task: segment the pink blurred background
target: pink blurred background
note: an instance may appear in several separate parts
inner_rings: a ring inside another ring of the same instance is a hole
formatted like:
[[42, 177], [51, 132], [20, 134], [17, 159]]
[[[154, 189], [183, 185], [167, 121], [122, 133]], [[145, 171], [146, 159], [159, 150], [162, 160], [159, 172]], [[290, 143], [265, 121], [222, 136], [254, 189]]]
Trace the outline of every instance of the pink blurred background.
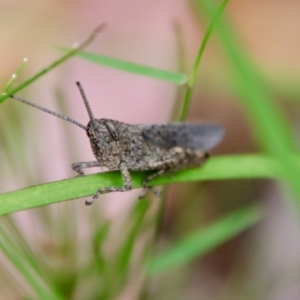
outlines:
[[[1, 68], [0, 87], [3, 87], [25, 56], [29, 60], [22, 74], [22, 79], [27, 78], [48, 64], [60, 55], [52, 46], [70, 46], [75, 42], [82, 42], [95, 27], [107, 19], [111, 20], [110, 25], [87, 50], [129, 61], [163, 69], [177, 71], [179, 67], [179, 52], [174, 20], [180, 25], [187, 60], [186, 65], [189, 71], [205, 28], [198, 19], [188, 1], [171, 0], [151, 1], [142, 0], [104, 1], [0, 1], [0, 46]], [[83, 85], [96, 117], [111, 118], [130, 123], [153, 123], [170, 121], [179, 89], [173, 84], [98, 66], [73, 58], [22, 91], [18, 95], [58, 112], [64, 106], [66, 114], [84, 124], [89, 121], [75, 83], [78, 79]], [[1, 177], [0, 188], [1, 193], [29, 186], [27, 175], [22, 175], [24, 170], [30, 174], [30, 185], [68, 178], [75, 175], [69, 166], [72, 162], [94, 160], [85, 132], [58, 119], [25, 107], [18, 108], [24, 115], [20, 141], [10, 141], [13, 161], [7, 160], [4, 154], [0, 154]], [[261, 1], [231, 1], [225, 11], [244, 48], [260, 67], [269, 82], [278, 88], [288, 85], [297, 86], [300, 63], [299, 57], [300, 49], [300, 1]], [[285, 265], [293, 264], [299, 254], [299, 231], [293, 215], [281, 200], [283, 195], [274, 184], [257, 182], [227, 182], [220, 185], [208, 184], [208, 197], [200, 208], [207, 211], [204, 219], [208, 219], [241, 203], [262, 199], [269, 213], [259, 231], [254, 231], [249, 239], [249, 248], [245, 252], [253, 269], [249, 268], [245, 282], [257, 284], [259, 274], [263, 277]], [[251, 138], [251, 133], [239, 104], [226, 89], [226, 63], [213, 38], [205, 51], [201, 64], [189, 119], [196, 120], [216, 120], [225, 125], [227, 137], [215, 153], [233, 153], [253, 152], [257, 147]], [[190, 296], [202, 292], [202, 299], [215, 299], [215, 292], [239, 254], [236, 249], [241, 244], [239, 239], [208, 256], [201, 264], [202, 275], [196, 274], [191, 283]], [[108, 195], [103, 202], [108, 218], [118, 220], [135, 199], [139, 192], [133, 191], [129, 193]], [[165, 232], [172, 231], [181, 209], [189, 205], [178, 200], [178, 204], [167, 202], [163, 225]], [[293, 284], [279, 293], [271, 291], [265, 299], [299, 299], [300, 287], [297, 280]], [[0, 106], [8, 127], [14, 127], [15, 120], [9, 117], [13, 106], [22, 105], [8, 100]], [[293, 121], [298, 117], [296, 106], [287, 100], [285, 109]], [[27, 212], [16, 214], [30, 230]], [[220, 198], [229, 192], [233, 197], [220, 204]], [[168, 193], [170, 199], [177, 193], [177, 187]], [[223, 295], [230, 294], [231, 287], [229, 283]], [[204, 273], [209, 284], [201, 285]], [[18, 153], [21, 144], [25, 152]], [[67, 128], [67, 136], [62, 129], [63, 125]], [[58, 105], [57, 94], [63, 105]]]

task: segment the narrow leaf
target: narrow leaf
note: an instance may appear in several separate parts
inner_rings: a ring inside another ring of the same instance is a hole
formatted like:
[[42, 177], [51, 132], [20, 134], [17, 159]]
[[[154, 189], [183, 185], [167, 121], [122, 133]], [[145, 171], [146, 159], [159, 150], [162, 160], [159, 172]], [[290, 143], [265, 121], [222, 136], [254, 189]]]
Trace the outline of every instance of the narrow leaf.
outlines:
[[202, 256], [223, 243], [234, 237], [257, 222], [262, 216], [261, 210], [257, 207], [254, 206], [238, 210], [217, 221], [206, 229], [200, 230], [191, 235], [184, 240], [163, 253], [151, 260], [147, 269], [149, 275], [156, 275], [163, 272], [169, 271], [173, 268], [178, 267], [198, 257]]

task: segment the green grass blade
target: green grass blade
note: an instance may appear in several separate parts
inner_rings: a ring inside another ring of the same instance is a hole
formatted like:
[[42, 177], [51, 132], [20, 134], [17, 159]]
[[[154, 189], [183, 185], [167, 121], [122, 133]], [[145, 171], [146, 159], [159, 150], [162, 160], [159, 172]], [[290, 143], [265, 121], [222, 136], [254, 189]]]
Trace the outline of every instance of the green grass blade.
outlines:
[[[246, 107], [248, 115], [258, 139], [260, 145], [270, 153], [278, 154], [283, 151], [295, 151], [296, 145], [290, 128], [287, 121], [274, 102], [273, 98], [254, 64], [241, 47], [228, 23], [224, 19], [222, 15], [219, 18], [218, 24], [215, 27], [215, 32], [221, 44], [223, 52], [231, 63], [233, 69], [231, 73], [233, 82], [233, 87], [238, 93], [240, 99]], [[212, 18], [217, 7], [214, 1], [208, 0], [194, 0], [193, 2], [198, 9], [205, 13], [208, 19]]]
[[23, 69], [25, 65], [28, 61], [27, 57], [26, 59], [25, 57], [22, 62], [15, 72], [13, 74], [10, 79], [7, 83], [4, 88], [3, 93], [4, 94], [8, 93], [8, 92], [16, 79]]
[[152, 259], [148, 265], [147, 270], [148, 275], [153, 276], [180, 266], [187, 263], [196, 258], [204, 255], [213, 249], [225, 242], [236, 236], [240, 233], [254, 224], [261, 219], [262, 215], [261, 210], [257, 207], [253, 206], [247, 208], [241, 209], [232, 213], [210, 225], [208, 228], [199, 230], [165, 252]]
[[37, 73], [25, 81], [14, 88], [13, 88], [8, 91], [7, 92], [7, 87], [0, 97], [0, 103], [2, 102], [9, 97], [9, 96], [14, 94], [25, 87], [29, 85], [35, 81], [39, 78], [47, 73], [56, 67], [64, 62], [68, 59], [72, 57], [78, 52], [89, 45], [98, 35], [106, 26], [107, 25], [106, 21], [96, 28], [96, 29], [84, 42], [77, 47], [75, 48], [69, 49], [65, 54]]
[[[114, 262], [110, 265], [113, 272], [110, 276], [115, 290], [118, 290], [125, 286], [130, 276], [130, 267], [133, 261], [137, 261], [137, 258], [133, 256], [137, 238], [138, 235], [144, 220], [145, 215], [149, 206], [149, 202], [140, 200], [136, 202], [131, 212], [128, 217], [128, 221], [124, 225], [122, 237], [122, 242], [118, 249], [117, 253], [115, 255]], [[117, 278], [114, 274], [118, 274]]]
[[202, 40], [195, 59], [188, 81], [187, 86], [179, 116], [178, 120], [182, 122], [185, 118], [187, 114], [190, 104], [191, 100], [192, 90], [194, 86], [197, 73], [199, 68], [200, 62], [204, 52], [204, 50], [206, 46], [213, 29], [220, 15], [224, 9], [228, 2], [228, 0], [223, 0], [216, 11], [212, 17], [208, 26], [205, 32], [204, 36]]
[[150, 204], [146, 201], [137, 201], [134, 206], [129, 219], [128, 224], [130, 224], [130, 228], [124, 237], [124, 242], [122, 246], [119, 250], [117, 256], [116, 254], [117, 273], [124, 277], [125, 274], [128, 269], [129, 263], [132, 256], [132, 252], [137, 235], [140, 228], [146, 212]]
[[[17, 211], [45, 205], [57, 202], [78, 198], [90, 196], [94, 194], [97, 189], [108, 186], [122, 186], [122, 179], [119, 171], [114, 171], [72, 178], [31, 187], [0, 195], [0, 216]], [[181, 171], [169, 176], [158, 178], [150, 182], [149, 185], [162, 185], [172, 183], [181, 182], [211, 180], [236, 179], [263, 178], [284, 178], [284, 170], [279, 162], [274, 158], [266, 156], [254, 155], [242, 155], [240, 156], [228, 156], [213, 158], [208, 161], [205, 165], [198, 168]], [[139, 188], [142, 184], [142, 180], [148, 173], [136, 172], [132, 172], [133, 188]], [[293, 162], [294, 166], [300, 168], [300, 158], [292, 155], [289, 159]]]
[[[254, 133], [261, 148], [276, 157], [277, 161], [281, 163], [284, 176], [289, 182], [292, 192], [294, 193], [297, 206], [300, 214], [300, 184], [299, 186], [300, 171], [299, 167], [294, 165], [290, 153], [297, 153], [297, 148], [293, 133], [289, 123], [276, 104], [264, 81], [261, 77], [259, 72], [240, 46], [233, 32], [227, 22], [221, 16], [215, 30], [218, 38], [222, 45], [223, 52], [228, 58], [232, 66], [231, 75], [232, 86], [235, 91], [244, 105]], [[209, 19], [212, 17], [217, 7], [214, 1], [206, 0], [193, 0], [195, 6], [201, 9]]]
[[[178, 72], [174, 72], [155, 68], [126, 61], [94, 53], [84, 52], [78, 52], [76, 56], [85, 60], [89, 61], [93, 63], [127, 72], [149, 77], [165, 81], [168, 81], [180, 85], [187, 83], [187, 75]], [[68, 49], [59, 47], [60, 50], [67, 51]]]
[[49, 286], [47, 281], [42, 277], [40, 272], [37, 272], [36, 268], [32, 267], [32, 262], [23, 254], [22, 249], [18, 248], [9, 235], [5, 231], [4, 229], [0, 227], [0, 247], [3, 252], [28, 283], [31, 287], [38, 297], [38, 299], [49, 299], [58, 300], [63, 299], [59, 293], [50, 286]]

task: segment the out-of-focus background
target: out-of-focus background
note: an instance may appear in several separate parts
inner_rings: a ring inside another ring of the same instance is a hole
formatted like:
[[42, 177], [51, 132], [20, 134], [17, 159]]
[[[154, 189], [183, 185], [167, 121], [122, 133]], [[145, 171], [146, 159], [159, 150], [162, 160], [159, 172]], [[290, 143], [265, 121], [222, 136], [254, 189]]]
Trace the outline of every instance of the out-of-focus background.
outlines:
[[[91, 207], [85, 208], [83, 199], [52, 205], [48, 207], [18, 213], [1, 219], [0, 279], [0, 299], [38, 299], [36, 290], [45, 289], [55, 299], [107, 299], [273, 299], [295, 300], [300, 298], [300, 251], [299, 224], [290, 202], [291, 196], [287, 188], [268, 180], [228, 180], [221, 182], [173, 185], [165, 189], [163, 201], [153, 200], [151, 209], [144, 218], [143, 230], [138, 234], [134, 231], [136, 224], [131, 223], [131, 214], [139, 192], [105, 195]], [[116, 0], [64, 1], [0, 1], [0, 55], [1, 59], [0, 88], [4, 86], [25, 56], [28, 61], [18, 80], [24, 80], [47, 65], [61, 54], [54, 46], [70, 46], [75, 42], [83, 41], [103, 20], [110, 19], [109, 26], [87, 50], [166, 70], [189, 72], [207, 24], [198, 1], [163, 0], [159, 1]], [[90, 64], [75, 57], [21, 91], [18, 95], [53, 110], [67, 115], [85, 125], [89, 120], [75, 83], [78, 79], [82, 84], [97, 118], [110, 118], [130, 123], [158, 123], [171, 121], [181, 96], [181, 90], [174, 84]], [[61, 120], [8, 99], [0, 107], [0, 193], [74, 176], [70, 166], [72, 162], [94, 160], [85, 132]], [[224, 13], [240, 47], [257, 67], [274, 99], [295, 129], [296, 139], [299, 121], [300, 27], [300, 2], [279, 0], [241, 1], [229, 1]], [[231, 72], [230, 65], [220, 43], [212, 34], [202, 59], [187, 120], [194, 121], [217, 121], [223, 124], [226, 130], [224, 141], [213, 151], [213, 155], [258, 152], [259, 148], [244, 107], [232, 91], [228, 82]], [[230, 211], [248, 203], [261, 203], [267, 212], [262, 221], [242, 234], [193, 262], [160, 277], [146, 279], [143, 270], [145, 248], [169, 245]], [[117, 264], [114, 260], [124, 235], [129, 236], [133, 231], [135, 238], [129, 246], [133, 254], [124, 267], [121, 253]], [[23, 246], [26, 250], [29, 267], [15, 261]], [[23, 270], [37, 269], [36, 263], [44, 275], [29, 275]], [[37, 288], [34, 283], [27, 278], [37, 279]], [[155, 219], [158, 225], [151, 227]]]

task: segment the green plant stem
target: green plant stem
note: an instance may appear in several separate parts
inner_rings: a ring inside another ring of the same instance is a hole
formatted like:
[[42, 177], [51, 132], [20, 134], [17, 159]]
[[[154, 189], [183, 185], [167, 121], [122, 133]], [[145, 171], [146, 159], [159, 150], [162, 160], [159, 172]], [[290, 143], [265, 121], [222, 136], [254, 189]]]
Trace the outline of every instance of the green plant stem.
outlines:
[[90, 36], [81, 44], [75, 48], [73, 48], [67, 51], [67, 53], [56, 60], [48, 66], [25, 81], [9, 91], [5, 91], [5, 93], [0, 96], [0, 103], [2, 102], [10, 96], [22, 89], [53, 69], [57, 66], [73, 56], [78, 52], [89, 45], [99, 34], [107, 25], [107, 22], [104, 22], [94, 30]]
[[228, 0], [223, 0], [217, 10], [215, 14], [210, 21], [209, 25], [205, 33], [201, 43], [194, 62], [187, 84], [186, 90], [183, 101], [181, 111], [180, 109], [179, 121], [183, 121], [185, 119], [190, 105], [192, 92], [194, 85], [196, 77], [200, 63], [202, 57], [209, 38], [216, 23], [219, 18], [220, 15], [224, 9], [228, 2]]
[[[298, 148], [291, 125], [284, 114], [281, 109], [274, 100], [274, 96], [267, 87], [261, 73], [256, 67], [255, 63], [248, 57], [231, 27], [221, 15], [219, 21], [215, 29], [216, 36], [221, 43], [223, 53], [227, 56], [232, 68], [228, 76], [231, 82], [233, 91], [235, 91], [239, 99], [246, 109], [246, 115], [252, 127], [254, 135], [261, 148], [279, 162], [284, 173], [284, 178], [286, 178], [295, 197], [294, 199], [300, 217], [300, 186], [299, 184], [300, 170], [291, 157], [291, 153], [298, 153]], [[214, 15], [216, 7], [215, 1], [207, 0], [194, 0], [195, 5], [209, 18]]]
[[6, 94], [9, 90], [12, 85], [19, 74], [20, 74], [28, 60], [26, 59], [28, 58], [24, 58], [23, 61], [12, 76], [11, 77], [9, 81], [7, 83], [4, 89], [3, 94]]

